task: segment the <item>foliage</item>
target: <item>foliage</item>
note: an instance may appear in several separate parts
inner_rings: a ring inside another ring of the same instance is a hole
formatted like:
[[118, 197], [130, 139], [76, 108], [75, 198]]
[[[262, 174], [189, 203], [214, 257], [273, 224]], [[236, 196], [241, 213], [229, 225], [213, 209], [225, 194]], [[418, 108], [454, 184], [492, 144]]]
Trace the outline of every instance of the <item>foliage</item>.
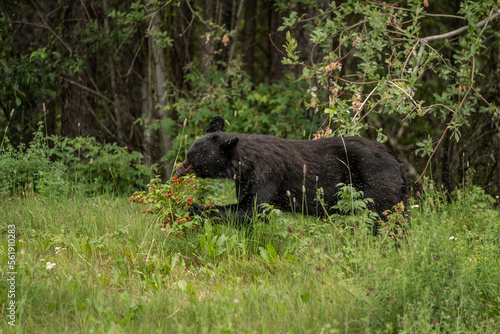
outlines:
[[92, 193], [100, 193], [107, 192], [124, 193], [138, 187], [141, 187], [149, 181], [153, 176], [153, 172], [156, 167], [155, 165], [149, 167], [144, 165], [142, 153], [136, 152], [128, 152], [127, 147], [119, 147], [116, 142], [110, 143], [100, 143], [93, 137], [77, 137], [72, 139], [65, 137], [48, 137], [53, 143], [53, 147], [49, 151], [50, 155], [55, 157], [56, 160], [67, 166], [76, 182], [80, 184], [83, 188], [82, 190]]
[[[0, 69], [0, 99], [2, 102], [0, 109], [5, 115], [12, 110], [17, 110], [28, 107], [41, 109], [37, 105], [37, 99], [49, 100], [60, 94], [58, 92], [61, 76], [76, 73], [82, 69], [83, 65], [81, 59], [76, 53], [69, 56], [64, 56], [60, 53], [51, 49], [51, 46], [44, 46], [34, 50], [28, 54], [22, 54], [12, 57], [4, 57]], [[36, 124], [41, 118], [38, 112], [27, 115], [27, 121], [32, 124], [34, 133], [36, 130]], [[15, 128], [20, 126], [15, 119]], [[26, 138], [20, 138], [26, 142]]]
[[[46, 137], [42, 131], [43, 126], [41, 122], [34, 138], [28, 145], [20, 144], [17, 148], [13, 148], [8, 138], [3, 136], [0, 152], [0, 195], [7, 196], [18, 194], [37, 193], [41, 195], [56, 197], [66, 196], [78, 190], [93, 193], [101, 193], [106, 192], [123, 193], [133, 188], [141, 187], [154, 175], [153, 170], [155, 166], [149, 167], [142, 163], [142, 154], [135, 152], [128, 152], [127, 148], [119, 147], [116, 143], [108, 144], [100, 144], [94, 137], [85, 138], [79, 137], [72, 139], [65, 137]], [[53, 147], [49, 149], [49, 140], [53, 142]]]
[[53, 196], [62, 195], [69, 192], [69, 186], [65, 179], [66, 168], [63, 164], [57, 163], [53, 163], [50, 159], [49, 148], [42, 132], [42, 124], [39, 124], [39, 128], [35, 135], [34, 139], [25, 147], [24, 143], [15, 148], [13, 148], [7, 137], [2, 139], [3, 145], [0, 149], [0, 196], [10, 196], [14, 194], [23, 194], [35, 192], [48, 196]]
[[381, 237], [388, 237], [392, 239], [398, 238], [401, 239], [407, 234], [410, 228], [409, 223], [409, 219], [408, 208], [405, 208], [404, 203], [399, 203], [393, 207], [392, 210], [386, 210], [383, 214], [385, 217], [385, 221], [378, 221], [378, 232]]
[[162, 228], [167, 234], [174, 233], [177, 235], [183, 235], [182, 231], [194, 228], [202, 223], [202, 217], [190, 214], [189, 209], [197, 205], [197, 198], [201, 195], [200, 182], [196, 177], [192, 176], [177, 177], [175, 176], [164, 183], [157, 177], [151, 180], [147, 191], [142, 191], [134, 192], [129, 201], [140, 204], [146, 205], [146, 209], [141, 212], [145, 213], [154, 214], [156, 218], [156, 222], [161, 222]]
[[347, 228], [356, 230], [361, 228], [361, 233], [366, 233], [367, 230], [371, 230], [378, 221], [379, 220], [378, 215], [368, 209], [369, 204], [373, 203], [373, 199], [369, 198], [364, 198], [364, 193], [355, 189], [353, 185], [340, 183], [336, 186], [340, 189], [337, 194], [338, 201], [333, 207], [333, 209], [338, 210], [341, 214], [334, 214], [329, 216], [329, 221], [334, 221], [339, 222]]

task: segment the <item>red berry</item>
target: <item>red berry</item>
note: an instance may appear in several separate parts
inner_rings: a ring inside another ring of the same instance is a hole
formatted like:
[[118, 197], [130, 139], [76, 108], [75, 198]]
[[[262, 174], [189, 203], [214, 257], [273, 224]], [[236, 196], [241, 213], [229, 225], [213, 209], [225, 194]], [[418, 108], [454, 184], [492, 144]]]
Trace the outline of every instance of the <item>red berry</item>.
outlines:
[[183, 219], [179, 219], [178, 221], [179, 223], [183, 223], [184, 222]]
[[144, 211], [143, 209], [143, 213], [146, 213], [145, 209]]
[[188, 216], [185, 218], [189, 221], [191, 221], [192, 220], [190, 216]]
[[186, 203], [190, 206], [192, 205], [192, 202], [190, 202]]

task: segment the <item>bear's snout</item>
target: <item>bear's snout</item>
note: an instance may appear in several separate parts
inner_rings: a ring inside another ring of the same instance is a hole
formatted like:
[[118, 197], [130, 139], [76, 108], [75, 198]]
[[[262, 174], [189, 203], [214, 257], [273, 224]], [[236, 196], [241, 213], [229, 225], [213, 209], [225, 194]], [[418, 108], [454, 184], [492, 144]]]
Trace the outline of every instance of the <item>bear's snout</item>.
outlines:
[[190, 174], [194, 174], [194, 171], [192, 165], [186, 160], [184, 160], [179, 166], [175, 172], [173, 173], [175, 174], [179, 177], [186, 176], [184, 175]]

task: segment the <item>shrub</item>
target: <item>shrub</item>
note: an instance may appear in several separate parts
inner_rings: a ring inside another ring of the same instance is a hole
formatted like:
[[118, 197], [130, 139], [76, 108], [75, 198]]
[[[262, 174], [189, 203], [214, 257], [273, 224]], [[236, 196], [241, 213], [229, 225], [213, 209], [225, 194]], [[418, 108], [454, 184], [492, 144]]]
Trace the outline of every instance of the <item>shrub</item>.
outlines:
[[200, 181], [193, 176], [175, 177], [168, 180], [164, 183], [157, 177], [151, 181], [146, 191], [140, 191], [136, 192], [131, 196], [130, 201], [136, 203], [144, 205], [143, 213], [156, 215], [155, 220], [159, 223], [161, 222], [163, 230], [168, 233], [176, 233], [176, 235], [182, 235], [185, 230], [191, 229], [201, 224], [203, 219], [199, 216], [190, 214], [189, 209], [197, 204], [198, 199], [202, 191]]
[[0, 149], [0, 195], [4, 196], [8, 196], [19, 193], [36, 192], [45, 195], [65, 193], [69, 188], [64, 176], [66, 171], [65, 166], [60, 164], [51, 162], [49, 155], [49, 148], [41, 130], [43, 125], [40, 123], [39, 128], [35, 135], [34, 139], [26, 147], [23, 143], [16, 148], [13, 148], [7, 137], [5, 140], [5, 146]]
[[113, 192], [118, 193], [125, 193], [135, 188], [141, 187], [154, 177], [154, 170], [157, 165], [147, 166], [142, 161], [143, 157], [141, 153], [137, 152], [128, 152], [127, 147], [121, 147], [114, 143], [100, 143], [93, 137], [77, 137], [73, 139], [62, 137], [50, 137], [49, 139], [54, 142], [54, 147], [50, 150], [50, 154], [58, 161], [68, 166], [69, 171], [74, 179], [75, 183], [82, 185], [84, 190], [91, 193]]

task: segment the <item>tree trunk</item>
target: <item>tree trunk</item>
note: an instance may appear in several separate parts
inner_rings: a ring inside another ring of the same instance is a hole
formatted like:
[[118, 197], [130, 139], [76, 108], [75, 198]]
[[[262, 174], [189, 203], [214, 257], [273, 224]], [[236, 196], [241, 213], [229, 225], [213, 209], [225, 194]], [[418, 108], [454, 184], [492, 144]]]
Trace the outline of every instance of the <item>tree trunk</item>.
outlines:
[[[164, 51], [161, 46], [159, 39], [154, 35], [150, 37], [152, 41], [151, 45], [152, 59], [153, 60], [152, 67], [154, 70], [151, 74], [152, 80], [153, 98], [156, 114], [161, 124], [168, 124], [171, 117], [170, 116], [166, 108], [168, 104], [167, 93], [167, 84], [166, 61]], [[161, 145], [161, 154], [164, 159], [166, 155], [172, 148], [172, 138], [167, 133], [169, 129], [160, 127], [159, 134]], [[161, 24], [160, 11], [154, 14], [152, 21], [152, 30], [159, 32], [161, 32]], [[170, 177], [173, 162], [168, 162], [163, 167], [163, 172], [165, 176]]]
[[[239, 24], [245, 3], [245, 0], [241, 0], [237, 1], [238, 3], [238, 7], [232, 6], [233, 12], [232, 14], [230, 30], [234, 30], [235, 32], [231, 41], [230, 44], [227, 60], [228, 65], [231, 63], [234, 58], [235, 51], [237, 43], [239, 32], [240, 34], [240, 24]], [[233, 10], [236, 9], [236, 12]]]
[[[154, 140], [154, 134], [150, 127], [153, 120], [153, 112], [154, 104], [152, 94], [150, 94], [150, 82], [149, 76], [144, 75], [143, 78], [141, 88], [141, 114], [143, 123], [142, 126], [144, 129], [143, 133], [142, 146], [142, 150], [144, 158], [146, 165], [150, 166], [153, 162]], [[149, 65], [146, 61], [142, 65], [142, 73], [149, 73]]]

